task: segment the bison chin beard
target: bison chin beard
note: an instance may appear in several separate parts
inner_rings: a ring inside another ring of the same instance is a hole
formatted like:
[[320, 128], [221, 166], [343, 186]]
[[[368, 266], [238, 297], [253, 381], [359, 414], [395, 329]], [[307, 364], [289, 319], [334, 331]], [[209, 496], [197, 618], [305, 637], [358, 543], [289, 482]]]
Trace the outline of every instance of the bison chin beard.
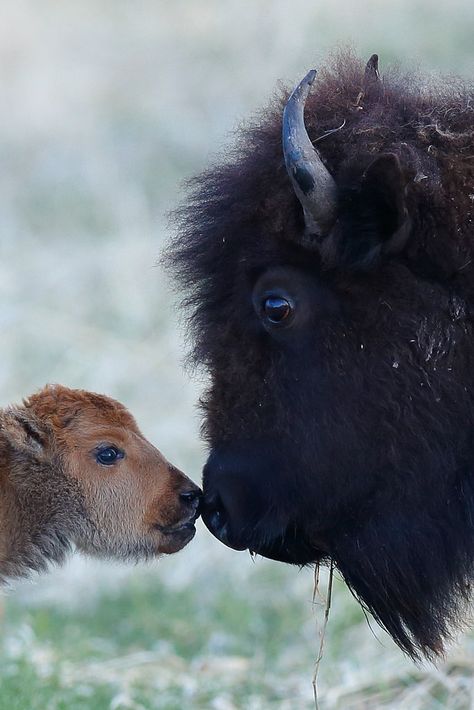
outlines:
[[444, 654], [444, 643], [452, 639], [452, 632], [461, 627], [468, 616], [474, 567], [474, 483], [467, 470], [460, 471], [448, 481], [440, 482], [438, 489], [430, 488], [430, 496], [407, 495], [391, 501], [372, 500], [357, 518], [333, 514], [337, 525], [316, 536], [309, 515], [306, 523], [289, 524], [284, 512], [273, 507], [258, 518], [259, 504], [253, 511], [246, 497], [242, 499], [250, 516], [244, 525], [241, 519], [237, 485], [226, 490], [229, 495], [228, 502], [210, 492], [201, 517], [212, 534], [229, 547], [254, 553], [277, 561], [300, 565], [332, 561], [359, 602], [391, 636], [400, 648], [416, 662], [425, 657], [432, 660]]
[[[299, 565], [332, 561], [359, 602], [393, 638], [400, 648], [414, 660], [432, 659], [443, 654], [444, 645], [468, 618], [472, 580], [474, 576], [474, 479], [468, 466], [449, 459], [435, 461], [424, 481], [408, 475], [398, 490], [373, 489], [358, 506], [331, 500], [329, 495], [316, 497], [313, 490], [308, 490], [304, 508], [298, 507], [299, 498], [288, 483], [288, 476], [278, 475], [280, 469], [270, 457], [252, 449], [250, 457], [213, 451], [204, 470], [204, 499], [202, 518], [212, 534], [229, 547], [252, 552], [274, 560]], [[259, 460], [259, 476], [252, 470], [251, 460]], [[314, 499], [326, 502], [324, 508], [313, 504]]]
[[444, 642], [452, 639], [452, 632], [462, 627], [468, 617], [474, 569], [474, 484], [464, 471], [450, 492], [441, 486], [437, 498], [432, 492], [423, 505], [393, 505], [391, 510], [380, 511], [357, 530], [347, 530], [331, 543], [331, 557], [349, 587], [365, 609], [370, 612], [403, 651], [416, 661], [424, 657], [432, 660], [444, 654]]
[[474, 486], [467, 489], [464, 481], [448, 500], [440, 495], [437, 504], [422, 509], [409, 505], [402, 509], [380, 512], [354, 529], [329, 533], [327, 540], [314, 544], [304, 530], [296, 526], [289, 526], [284, 534], [270, 538], [263, 537], [249, 545], [250, 552], [277, 561], [300, 565], [332, 561], [359, 602], [391, 636], [397, 645], [416, 662], [424, 657], [432, 660], [444, 654], [444, 643], [451, 640], [453, 631], [463, 626], [469, 616], [474, 568], [474, 524], [471, 512], [474, 508]]
[[319, 562], [329, 555], [316, 547], [300, 533], [296, 525], [291, 531], [273, 539], [249, 546], [249, 550], [252, 554], [256, 554], [273, 560], [302, 566]]

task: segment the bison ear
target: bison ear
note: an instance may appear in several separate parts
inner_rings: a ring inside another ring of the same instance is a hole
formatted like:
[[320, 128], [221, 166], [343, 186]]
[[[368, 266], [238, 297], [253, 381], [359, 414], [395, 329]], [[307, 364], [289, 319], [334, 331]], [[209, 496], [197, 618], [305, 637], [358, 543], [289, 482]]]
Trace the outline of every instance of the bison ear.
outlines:
[[393, 153], [379, 155], [368, 167], [363, 174], [361, 189], [361, 197], [367, 208], [369, 208], [374, 221], [378, 237], [381, 243], [381, 251], [388, 254], [399, 252], [404, 246], [408, 238], [410, 230], [410, 221], [406, 204], [406, 194], [407, 180], [404, 174], [398, 157]]
[[14, 450], [37, 459], [43, 457], [48, 438], [47, 432], [44, 426], [37, 420], [35, 416], [26, 410], [21, 408], [10, 408], [6, 412], [3, 424], [2, 431], [4, 437], [9, 446]]

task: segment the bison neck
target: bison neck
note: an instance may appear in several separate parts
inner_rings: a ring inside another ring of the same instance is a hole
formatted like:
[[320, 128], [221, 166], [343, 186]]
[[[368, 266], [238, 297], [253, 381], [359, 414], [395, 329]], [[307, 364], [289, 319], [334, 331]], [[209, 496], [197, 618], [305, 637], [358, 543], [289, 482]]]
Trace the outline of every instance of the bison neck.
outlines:
[[26, 576], [31, 572], [45, 571], [51, 562], [58, 564], [63, 562], [70, 548], [67, 537], [55, 520], [55, 516], [49, 514], [41, 499], [37, 500], [34, 495], [30, 495], [27, 489], [13, 484], [9, 475], [9, 468], [4, 459], [0, 471], [0, 584], [10, 578]]

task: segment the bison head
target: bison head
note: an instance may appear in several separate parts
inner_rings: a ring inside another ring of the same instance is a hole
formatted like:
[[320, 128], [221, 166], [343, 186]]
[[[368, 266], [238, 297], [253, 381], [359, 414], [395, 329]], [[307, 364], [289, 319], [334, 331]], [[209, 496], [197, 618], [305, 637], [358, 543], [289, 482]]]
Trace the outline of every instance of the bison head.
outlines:
[[177, 213], [181, 231], [169, 255], [187, 291], [195, 342], [194, 358], [207, 367], [211, 382], [202, 403], [205, 414], [203, 430], [211, 451], [204, 470], [204, 520], [213, 534], [227, 545], [298, 565], [332, 559], [351, 589], [409, 655], [437, 655], [468, 598], [474, 558], [474, 466], [472, 393], [474, 356], [471, 309], [473, 291], [471, 211], [474, 187], [472, 90], [460, 84], [425, 93], [410, 79], [393, 74], [381, 83], [374, 56], [366, 69], [349, 56], [320, 73], [308, 98], [315, 72], [311, 72], [289, 97], [277, 98], [257, 122], [245, 129], [232, 156], [193, 180], [190, 202]]

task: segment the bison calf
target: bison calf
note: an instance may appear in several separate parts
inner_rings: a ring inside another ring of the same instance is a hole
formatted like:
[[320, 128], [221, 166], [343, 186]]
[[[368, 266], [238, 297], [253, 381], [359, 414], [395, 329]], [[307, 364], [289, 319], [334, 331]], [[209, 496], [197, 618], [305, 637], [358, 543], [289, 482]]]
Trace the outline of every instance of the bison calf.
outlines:
[[0, 410], [0, 482], [1, 488], [0, 579], [22, 576], [31, 571], [45, 571], [49, 563], [62, 563], [73, 545], [82, 551], [95, 556], [139, 560], [165, 553], [174, 553], [186, 545], [194, 536], [200, 491], [185, 475], [168, 463], [159, 451], [143, 437], [134, 419], [124, 406], [108, 397], [80, 390], [73, 390], [60, 386], [48, 386], [19, 405]]

